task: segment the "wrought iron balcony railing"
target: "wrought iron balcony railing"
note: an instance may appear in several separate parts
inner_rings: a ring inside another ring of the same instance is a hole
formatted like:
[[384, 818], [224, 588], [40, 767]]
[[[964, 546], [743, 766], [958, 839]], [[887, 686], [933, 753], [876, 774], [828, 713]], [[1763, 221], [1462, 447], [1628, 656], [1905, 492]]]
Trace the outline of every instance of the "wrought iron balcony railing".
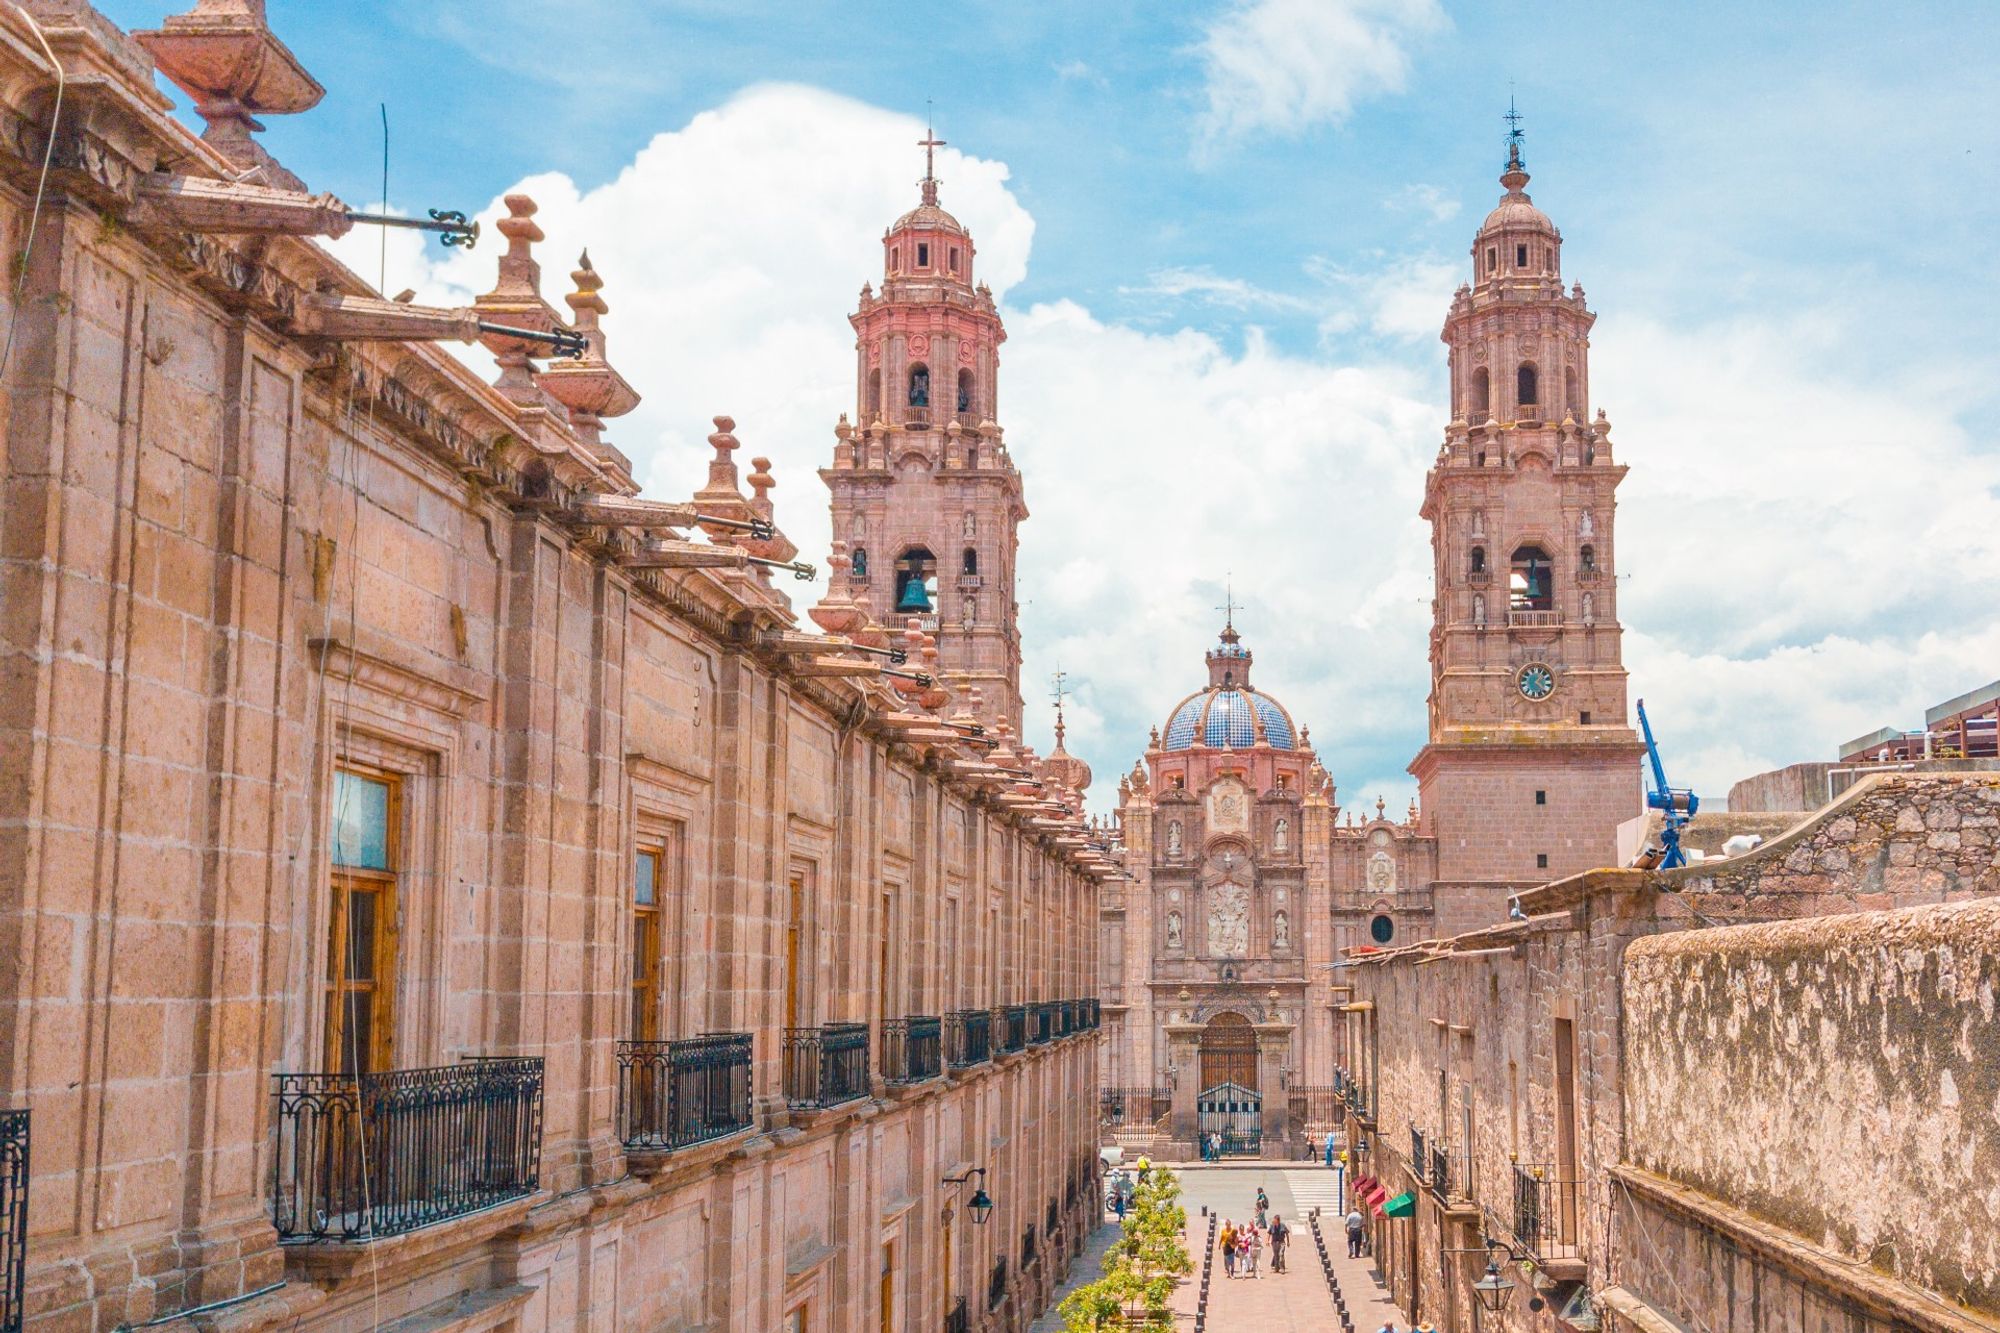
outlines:
[[1099, 997], [1090, 997], [1083, 1001], [1084, 1007], [1084, 1028], [1088, 1031], [1094, 1031], [1099, 1029], [1101, 1025], [1102, 1004]]
[[970, 1333], [969, 1313], [965, 1297], [959, 1297], [952, 1304], [946, 1315], [943, 1325], [943, 1333]]
[[1578, 1253], [1576, 1191], [1575, 1181], [1558, 1178], [1554, 1168], [1545, 1164], [1514, 1164], [1513, 1169], [1513, 1234], [1522, 1247], [1541, 1260], [1573, 1257]]
[[1009, 1005], [1003, 1009], [1002, 1039], [999, 1049], [1004, 1053], [1013, 1053], [1021, 1051], [1027, 1043], [1028, 1021], [1028, 1005]]
[[1004, 1254], [996, 1257], [990, 1274], [987, 1296], [987, 1311], [997, 1311], [1005, 1300], [1008, 1275], [1008, 1258]]
[[991, 1060], [992, 1012], [984, 1009], [958, 1010], [946, 1016], [946, 1055], [951, 1068], [964, 1069], [987, 1063]]
[[882, 1070], [885, 1081], [898, 1084], [914, 1084], [939, 1077], [942, 1071], [941, 1056], [942, 1023], [940, 1017], [919, 1015], [884, 1021], [883, 1026]]
[[784, 1084], [786, 1099], [791, 1105], [804, 1108], [830, 1107], [865, 1096], [869, 1087], [868, 1028], [862, 1023], [835, 1023], [816, 1028], [790, 1028], [785, 1031]]
[[28, 1109], [0, 1110], [0, 1332], [19, 1333], [25, 1322], [25, 1281], [30, 1163], [31, 1117]]
[[1057, 1201], [1053, 1198], [1048, 1201], [1045, 1211], [1044, 1234], [1051, 1237], [1055, 1235], [1059, 1227], [1060, 1213]]
[[272, 1215], [281, 1242], [369, 1240], [400, 1234], [531, 1194], [539, 1187], [545, 1062], [539, 1056], [472, 1059], [458, 1065], [358, 1075], [284, 1074], [274, 1076], [278, 1139]]
[[1429, 1162], [1426, 1145], [1425, 1133], [1413, 1124], [1410, 1129], [1411, 1139], [1411, 1149], [1409, 1158], [1410, 1168], [1413, 1174], [1421, 1178], [1427, 1175]]
[[1053, 1002], [1037, 1002], [1031, 1006], [1028, 1042], [1032, 1045], [1045, 1044], [1053, 1039], [1055, 1028], [1055, 1015]]
[[627, 1149], [677, 1149], [751, 1128], [752, 1036], [748, 1033], [713, 1033], [674, 1041], [620, 1041], [617, 1046], [619, 1135]]
[[1031, 1220], [1025, 1227], [1022, 1235], [1020, 1259], [1020, 1269], [1025, 1274], [1033, 1265], [1036, 1255], [1037, 1230]]

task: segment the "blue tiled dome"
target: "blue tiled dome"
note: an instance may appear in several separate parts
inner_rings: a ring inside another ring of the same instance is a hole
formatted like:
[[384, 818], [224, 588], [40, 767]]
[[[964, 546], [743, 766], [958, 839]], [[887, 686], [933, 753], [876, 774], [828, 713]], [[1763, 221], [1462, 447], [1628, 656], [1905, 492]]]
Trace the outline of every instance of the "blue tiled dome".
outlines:
[[1276, 700], [1243, 686], [1208, 689], [1187, 698], [1172, 712], [1162, 742], [1165, 750], [1187, 749], [1197, 742], [1215, 748], [1248, 748], [1261, 743], [1283, 750], [1295, 749], [1295, 733], [1290, 717]]

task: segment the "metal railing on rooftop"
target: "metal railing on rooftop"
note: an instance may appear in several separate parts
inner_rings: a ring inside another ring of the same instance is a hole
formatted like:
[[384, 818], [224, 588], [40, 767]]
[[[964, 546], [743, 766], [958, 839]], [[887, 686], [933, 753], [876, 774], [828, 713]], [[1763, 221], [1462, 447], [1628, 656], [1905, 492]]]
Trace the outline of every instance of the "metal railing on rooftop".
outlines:
[[748, 1033], [715, 1033], [673, 1041], [619, 1041], [616, 1052], [618, 1069], [617, 1108], [620, 1140], [629, 1149], [676, 1149], [738, 1132], [751, 1126], [752, 1035]]
[[273, 1075], [278, 1137], [272, 1216], [281, 1242], [370, 1240], [400, 1234], [531, 1194], [538, 1188], [541, 1155], [544, 1063], [540, 1056], [471, 1059], [456, 1065], [351, 1076], [321, 1073]]

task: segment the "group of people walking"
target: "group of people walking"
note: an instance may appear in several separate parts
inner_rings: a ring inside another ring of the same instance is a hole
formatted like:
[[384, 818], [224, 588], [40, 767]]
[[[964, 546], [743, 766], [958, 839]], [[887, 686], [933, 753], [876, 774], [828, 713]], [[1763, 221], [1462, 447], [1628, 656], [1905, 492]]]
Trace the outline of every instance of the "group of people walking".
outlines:
[[1271, 1252], [1273, 1273], [1285, 1272], [1285, 1254], [1291, 1235], [1290, 1229], [1280, 1216], [1269, 1215], [1269, 1199], [1260, 1186], [1256, 1193], [1253, 1220], [1241, 1223], [1224, 1218], [1218, 1234], [1218, 1243], [1227, 1277], [1261, 1278], [1259, 1268], [1262, 1252], [1268, 1243]]

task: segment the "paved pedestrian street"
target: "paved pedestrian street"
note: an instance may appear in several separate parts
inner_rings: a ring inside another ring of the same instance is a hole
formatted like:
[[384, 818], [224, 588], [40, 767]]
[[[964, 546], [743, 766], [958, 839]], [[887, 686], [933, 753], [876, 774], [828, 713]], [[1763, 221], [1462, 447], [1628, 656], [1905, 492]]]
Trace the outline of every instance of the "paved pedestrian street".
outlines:
[[[1272, 1213], [1295, 1228], [1284, 1274], [1272, 1272], [1269, 1249], [1263, 1253], [1259, 1278], [1227, 1278], [1218, 1255], [1214, 1257], [1207, 1328], [1214, 1333], [1324, 1333], [1337, 1327], [1331, 1293], [1320, 1270], [1306, 1217], [1311, 1207], [1321, 1208], [1321, 1229], [1358, 1333], [1375, 1333], [1387, 1319], [1403, 1322], [1381, 1286], [1371, 1259], [1349, 1260], [1334, 1189], [1334, 1173], [1322, 1167], [1250, 1163], [1215, 1166], [1173, 1167], [1181, 1173], [1190, 1254], [1196, 1264], [1195, 1274], [1177, 1290], [1173, 1304], [1178, 1328], [1192, 1328], [1209, 1221], [1203, 1210], [1240, 1221], [1253, 1216], [1256, 1190], [1261, 1186], [1270, 1199]], [[1097, 1232], [1058, 1296], [1101, 1275], [1101, 1255], [1115, 1236], [1115, 1223]], [[1031, 1333], [1052, 1333], [1062, 1327], [1052, 1308], [1031, 1327]]]

